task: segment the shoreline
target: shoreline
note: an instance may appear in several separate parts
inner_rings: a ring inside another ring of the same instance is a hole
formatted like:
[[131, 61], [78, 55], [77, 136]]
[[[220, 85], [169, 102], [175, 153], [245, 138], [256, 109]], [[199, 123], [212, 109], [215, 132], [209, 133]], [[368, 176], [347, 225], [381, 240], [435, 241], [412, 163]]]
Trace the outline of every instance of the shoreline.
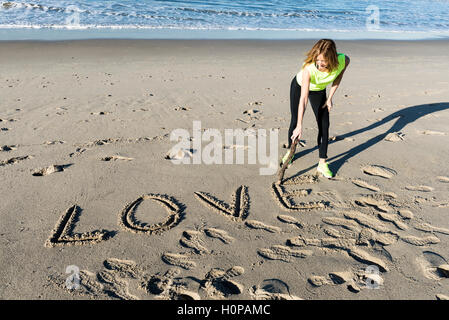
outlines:
[[169, 40], [173, 39], [180, 40], [310, 40], [324, 38], [331, 38], [335, 40], [395, 40], [399, 41], [416, 40], [444, 40], [449, 39], [449, 34], [437, 31], [428, 32], [422, 31], [385, 31], [381, 30], [373, 31], [368, 30], [356, 31], [308, 31], [286, 30], [214, 30], [166, 29], [106, 29], [97, 28], [95, 29], [76, 29], [28, 28], [0, 28], [0, 41], [19, 40], [39, 40], [46, 41], [69, 40], [106, 39], [116, 39]]

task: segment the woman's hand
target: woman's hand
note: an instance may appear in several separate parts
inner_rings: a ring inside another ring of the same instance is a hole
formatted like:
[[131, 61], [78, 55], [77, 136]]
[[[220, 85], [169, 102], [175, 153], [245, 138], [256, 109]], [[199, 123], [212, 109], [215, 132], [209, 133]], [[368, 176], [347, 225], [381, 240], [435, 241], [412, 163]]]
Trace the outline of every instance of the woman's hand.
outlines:
[[294, 130], [292, 136], [291, 135], [292, 143], [297, 139], [299, 140], [301, 138], [302, 132], [302, 128], [301, 126], [297, 126]]
[[326, 108], [326, 106], [329, 112], [330, 112], [333, 107], [333, 104], [331, 99], [328, 99], [324, 105], [323, 104], [322, 108]]

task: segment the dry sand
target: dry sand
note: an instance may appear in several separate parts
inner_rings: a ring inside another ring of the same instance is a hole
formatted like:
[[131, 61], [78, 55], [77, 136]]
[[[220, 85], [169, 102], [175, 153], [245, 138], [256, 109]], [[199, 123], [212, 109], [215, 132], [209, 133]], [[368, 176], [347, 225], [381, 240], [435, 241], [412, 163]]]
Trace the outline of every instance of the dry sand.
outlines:
[[[283, 155], [289, 121], [289, 85], [314, 41], [179, 41], [92, 40], [52, 42], [2, 42], [0, 53], [0, 197], [0, 299], [435, 299], [449, 296], [447, 273], [449, 234], [448, 203], [449, 81], [447, 77], [449, 41], [337, 41], [338, 50], [351, 56], [351, 64], [334, 98], [330, 130], [329, 163], [337, 178], [329, 180], [314, 175], [318, 154], [316, 147], [316, 125], [310, 107], [306, 112], [303, 137], [307, 147], [298, 147], [294, 163], [286, 172], [284, 181], [276, 184], [276, 175], [260, 175], [258, 164], [213, 165], [175, 165], [165, 157], [175, 143], [168, 138], [173, 129], [182, 128], [191, 132], [193, 120], [200, 120], [203, 129], [280, 128], [278, 156]], [[68, 290], [65, 283], [76, 284], [76, 279], [68, 277], [80, 269], [80, 288]], [[191, 157], [189, 149], [177, 156]], [[226, 146], [235, 150], [246, 146]]]

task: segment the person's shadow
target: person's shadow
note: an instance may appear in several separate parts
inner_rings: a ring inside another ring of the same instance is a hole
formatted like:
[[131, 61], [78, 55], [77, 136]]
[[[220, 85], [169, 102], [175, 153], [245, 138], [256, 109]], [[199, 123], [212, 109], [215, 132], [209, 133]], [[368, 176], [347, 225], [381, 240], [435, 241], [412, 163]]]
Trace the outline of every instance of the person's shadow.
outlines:
[[[381, 141], [390, 133], [401, 131], [406, 125], [413, 122], [422, 117], [435, 112], [449, 109], [449, 102], [425, 104], [404, 108], [389, 115], [377, 122], [365, 127], [339, 136], [336, 141], [329, 141], [329, 145], [338, 141], [373, 129], [391, 121], [396, 119], [392, 127], [385, 132], [377, 135], [365, 142], [352, 148], [347, 151], [328, 159], [330, 169], [335, 174], [346, 161], [372, 146]], [[316, 146], [313, 148], [296, 153], [293, 160], [295, 160], [318, 149]], [[313, 166], [302, 170], [293, 176], [301, 175], [316, 167]]]

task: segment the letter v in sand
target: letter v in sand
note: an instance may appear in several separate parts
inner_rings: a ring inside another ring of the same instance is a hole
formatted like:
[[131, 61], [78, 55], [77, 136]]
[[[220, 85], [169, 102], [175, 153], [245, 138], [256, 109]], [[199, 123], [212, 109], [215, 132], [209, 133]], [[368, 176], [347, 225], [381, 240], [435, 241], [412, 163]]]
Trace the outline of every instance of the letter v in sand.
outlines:
[[235, 192], [232, 197], [232, 205], [220, 200], [206, 192], [195, 192], [195, 196], [204, 204], [209, 207], [230, 218], [235, 221], [242, 221], [246, 219], [249, 213], [249, 208], [250, 204], [248, 190], [247, 186], [241, 185]]

